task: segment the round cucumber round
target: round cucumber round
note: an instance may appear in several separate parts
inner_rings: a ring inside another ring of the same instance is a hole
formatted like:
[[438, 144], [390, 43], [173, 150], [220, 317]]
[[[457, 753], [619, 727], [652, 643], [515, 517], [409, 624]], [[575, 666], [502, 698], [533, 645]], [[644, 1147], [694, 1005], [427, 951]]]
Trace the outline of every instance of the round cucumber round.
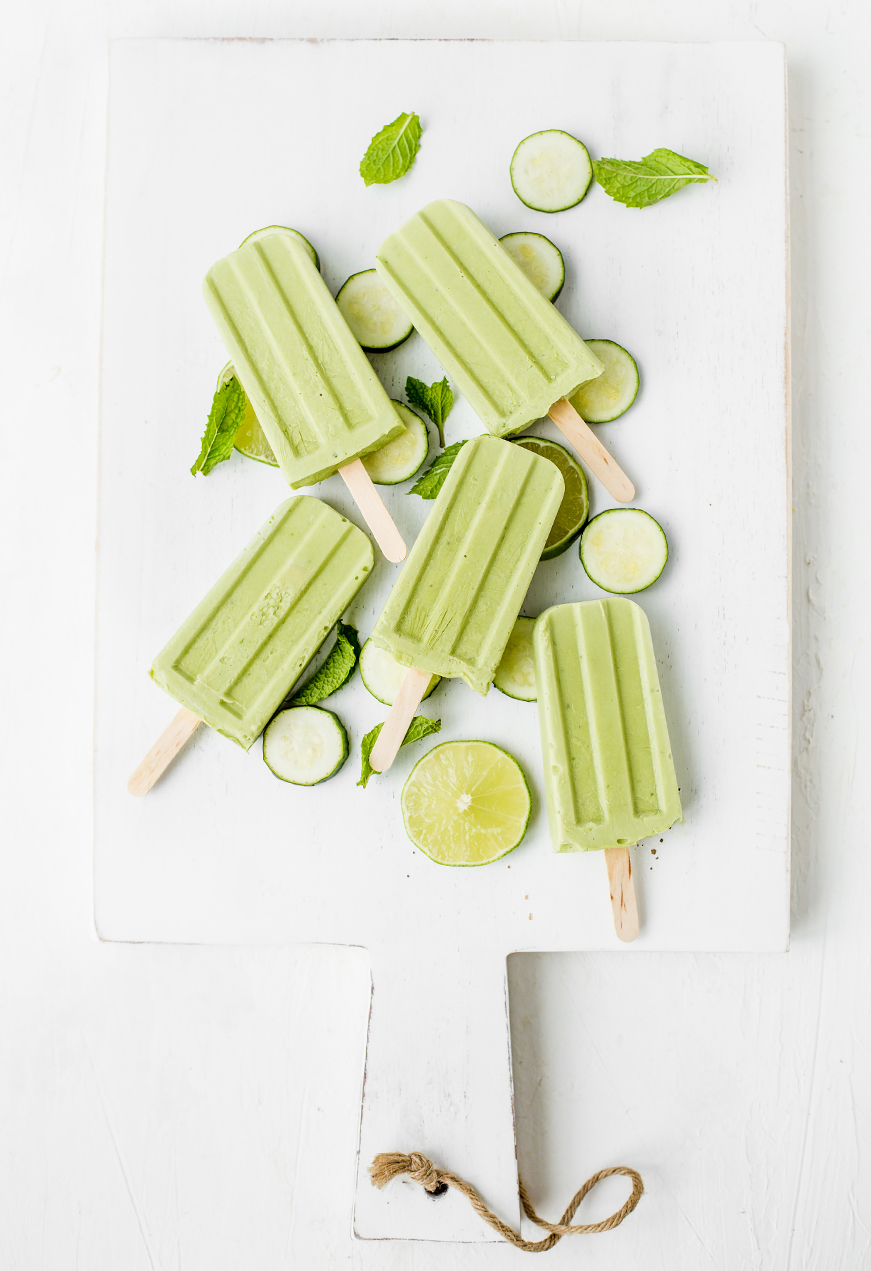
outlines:
[[511, 182], [515, 192], [523, 203], [534, 210], [551, 213], [569, 209], [581, 201], [589, 188], [593, 175], [592, 164], [586, 147], [577, 139], [564, 131], [552, 129], [533, 134], [521, 141], [515, 151], [510, 164]]
[[371, 352], [385, 352], [396, 348], [409, 338], [413, 330], [413, 325], [383, 281], [374, 267], [351, 275], [337, 293], [336, 302], [354, 336], [365, 350]]
[[292, 236], [302, 243], [309, 253], [316, 268], [321, 269], [318, 254], [308, 239], [297, 230], [284, 226], [273, 225], [257, 230], [245, 238], [240, 246], [258, 241], [260, 239], [277, 232], [283, 232]]
[[[246, 394], [245, 399], [245, 411], [234, 440], [234, 449], [244, 456], [277, 468], [278, 463], [258, 421], [252, 405]], [[232, 362], [228, 362], [222, 370], [218, 378], [217, 385], [219, 389], [231, 379], [235, 377], [235, 370]]]
[[535, 619], [521, 615], [517, 618], [494, 678], [495, 687], [506, 695], [514, 699], [529, 702], [537, 700], [537, 695], [532, 637]]
[[589, 522], [582, 534], [579, 551], [582, 564], [589, 578], [602, 589], [613, 593], [630, 594], [646, 589], [661, 575], [668, 558], [668, 545], [665, 533], [657, 521], [643, 510], [634, 508], [616, 508], [600, 513]]
[[589, 498], [586, 477], [580, 465], [571, 453], [563, 446], [546, 438], [529, 436], [516, 439], [514, 443], [549, 460], [560, 470], [564, 481], [564, 495], [542, 552], [541, 560], [550, 560], [564, 553], [581, 532], [589, 514]]
[[546, 299], [554, 302], [562, 290], [565, 279], [565, 270], [563, 257], [557, 246], [543, 235], [531, 232], [515, 232], [502, 236], [500, 242], [515, 262]]
[[[386, 705], [393, 706], [409, 667], [398, 662], [388, 651], [375, 646], [371, 639], [364, 642], [359, 659], [359, 671], [365, 687], [377, 700]], [[430, 696], [441, 679], [438, 675], [433, 675], [422, 701]]]
[[600, 376], [581, 386], [570, 398], [571, 403], [587, 423], [602, 423], [614, 420], [623, 414], [634, 402], [639, 386], [639, 375], [636, 362], [626, 350], [611, 340], [593, 339], [585, 341], [589, 348], [604, 365], [604, 371]]
[[268, 724], [263, 735], [263, 759], [274, 775], [283, 781], [297, 785], [310, 786], [326, 780], [334, 775], [342, 767], [349, 754], [348, 735], [343, 725], [332, 712], [316, 706], [302, 706], [283, 709]]
[[382, 485], [394, 485], [410, 479], [420, 468], [427, 458], [429, 447], [429, 435], [425, 424], [406, 404], [394, 400], [393, 404], [406, 428], [405, 432], [387, 443], [379, 449], [363, 457], [362, 462], [373, 482]]

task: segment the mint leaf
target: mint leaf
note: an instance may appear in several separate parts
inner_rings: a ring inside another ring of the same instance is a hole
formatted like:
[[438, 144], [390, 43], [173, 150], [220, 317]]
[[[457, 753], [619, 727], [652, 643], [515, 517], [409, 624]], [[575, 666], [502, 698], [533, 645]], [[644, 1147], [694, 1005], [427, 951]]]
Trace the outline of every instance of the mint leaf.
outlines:
[[360, 172], [367, 186], [374, 184], [387, 184], [404, 175], [412, 166], [419, 148], [422, 130], [418, 115], [403, 113], [374, 136], [360, 165]]
[[[357, 784], [365, 788], [369, 779], [373, 775], [381, 775], [372, 768], [369, 761], [371, 752], [383, 726], [383, 722], [377, 725], [364, 736], [361, 743], [361, 755], [362, 763], [360, 779]], [[401, 744], [403, 746], [410, 744], [440, 730], [442, 721], [432, 719], [422, 716], [415, 716], [412, 721]]]
[[607, 158], [595, 161], [593, 165], [597, 181], [612, 198], [630, 207], [640, 208], [649, 206], [672, 194], [687, 184], [716, 180], [705, 166], [667, 149], [657, 149], [637, 162]]
[[353, 674], [360, 652], [358, 633], [356, 629], [339, 621], [336, 630], [336, 641], [328, 656], [317, 671], [290, 700], [290, 705], [296, 706], [313, 705], [323, 700], [345, 685]]
[[246, 398], [240, 382], [234, 377], [217, 389], [202, 439], [200, 454], [191, 469], [193, 476], [200, 472], [206, 475], [219, 463], [230, 458], [236, 433], [243, 418], [246, 404]]
[[429, 500], [436, 498], [461, 448], [466, 442], [462, 439], [448, 447], [439, 454], [428, 469], [418, 480], [408, 493], [418, 494], [421, 498]]
[[410, 405], [426, 413], [437, 427], [440, 446], [445, 447], [444, 423], [453, 406], [453, 395], [446, 378], [429, 386], [414, 377], [407, 377], [405, 392]]

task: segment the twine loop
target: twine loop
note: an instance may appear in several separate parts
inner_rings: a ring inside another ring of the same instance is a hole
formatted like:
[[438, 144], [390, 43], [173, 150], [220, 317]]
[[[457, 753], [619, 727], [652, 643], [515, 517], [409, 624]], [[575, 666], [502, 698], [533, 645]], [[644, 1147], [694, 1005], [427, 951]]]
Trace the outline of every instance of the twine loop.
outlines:
[[[531, 1202], [522, 1179], [519, 1180], [519, 1193], [523, 1211], [530, 1220], [551, 1234], [539, 1241], [527, 1241], [490, 1210], [474, 1187], [451, 1172], [438, 1169], [430, 1159], [418, 1152], [407, 1154], [394, 1152], [377, 1154], [369, 1168], [372, 1184], [380, 1189], [397, 1176], [406, 1174], [431, 1194], [445, 1187], [453, 1187], [467, 1197], [478, 1215], [507, 1241], [522, 1251], [540, 1252], [549, 1250], [565, 1235], [598, 1233], [614, 1229], [634, 1210], [643, 1194], [643, 1182], [639, 1173], [630, 1167], [620, 1166], [607, 1168], [594, 1174], [578, 1190], [558, 1223], [552, 1224], [538, 1216]], [[632, 1192], [622, 1207], [607, 1218], [596, 1224], [571, 1225], [571, 1219], [585, 1196], [603, 1179], [615, 1175], [624, 1175], [632, 1180]]]

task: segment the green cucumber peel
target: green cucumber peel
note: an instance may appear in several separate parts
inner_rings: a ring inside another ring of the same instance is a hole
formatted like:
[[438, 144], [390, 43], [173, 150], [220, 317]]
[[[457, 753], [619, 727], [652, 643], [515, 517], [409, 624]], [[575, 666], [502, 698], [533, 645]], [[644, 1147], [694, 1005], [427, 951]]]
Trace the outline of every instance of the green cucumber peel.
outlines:
[[414, 113], [403, 113], [379, 131], [372, 139], [360, 165], [360, 173], [366, 185], [390, 183], [407, 173], [413, 164], [419, 149], [422, 129], [418, 115]]
[[[383, 726], [383, 722], [377, 725], [364, 736], [361, 743], [361, 778], [356, 784], [365, 788], [371, 775], [381, 775], [371, 765], [369, 761], [372, 750]], [[414, 716], [400, 746], [404, 746], [420, 740], [433, 733], [440, 731], [441, 725], [441, 720], [435, 720], [422, 716]]]
[[207, 476], [218, 463], [228, 460], [233, 452], [235, 437], [245, 413], [246, 397], [241, 385], [235, 375], [219, 387], [215, 393], [201, 444], [200, 454], [190, 470], [193, 476], [200, 472]]
[[332, 649], [319, 669], [303, 686], [300, 691], [292, 696], [286, 705], [301, 706], [313, 705], [327, 698], [344, 686], [354, 673], [360, 654], [360, 644], [357, 630], [339, 620], [336, 629], [336, 640]]
[[659, 148], [638, 161], [604, 158], [593, 163], [596, 180], [611, 197], [629, 207], [641, 208], [650, 206], [689, 184], [717, 181], [706, 166], [667, 149]]
[[440, 446], [444, 447], [444, 423], [453, 407], [453, 395], [446, 378], [429, 386], [418, 379], [408, 376], [406, 383], [405, 392], [411, 406], [423, 411], [432, 421], [437, 428]]
[[466, 444], [465, 440], [461, 440], [444, 449], [435, 459], [428, 469], [419, 479], [408, 493], [418, 495], [425, 500], [431, 500], [436, 498], [462, 446]]

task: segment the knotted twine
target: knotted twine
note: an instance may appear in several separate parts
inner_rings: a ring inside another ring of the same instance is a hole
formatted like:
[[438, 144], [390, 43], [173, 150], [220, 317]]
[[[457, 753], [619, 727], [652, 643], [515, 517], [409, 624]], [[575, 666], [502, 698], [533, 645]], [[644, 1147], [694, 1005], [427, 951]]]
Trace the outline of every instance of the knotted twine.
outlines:
[[[528, 1241], [504, 1222], [487, 1207], [477, 1190], [471, 1185], [451, 1172], [440, 1170], [424, 1154], [413, 1152], [409, 1154], [395, 1153], [379, 1153], [369, 1168], [372, 1184], [380, 1189], [393, 1179], [405, 1173], [431, 1194], [443, 1192], [446, 1187], [453, 1187], [467, 1197], [477, 1214], [506, 1240], [519, 1249], [530, 1252], [542, 1252], [551, 1249], [565, 1235], [600, 1233], [615, 1228], [635, 1209], [643, 1193], [643, 1182], [638, 1172], [627, 1166], [612, 1167], [599, 1171], [588, 1179], [574, 1196], [557, 1224], [552, 1224], [539, 1217], [531, 1203], [523, 1181], [519, 1178], [519, 1193], [523, 1211], [530, 1220], [552, 1234], [539, 1241]], [[624, 1175], [632, 1179], [631, 1195], [622, 1207], [608, 1218], [595, 1224], [569, 1225], [580, 1203], [599, 1181], [613, 1175]]]

